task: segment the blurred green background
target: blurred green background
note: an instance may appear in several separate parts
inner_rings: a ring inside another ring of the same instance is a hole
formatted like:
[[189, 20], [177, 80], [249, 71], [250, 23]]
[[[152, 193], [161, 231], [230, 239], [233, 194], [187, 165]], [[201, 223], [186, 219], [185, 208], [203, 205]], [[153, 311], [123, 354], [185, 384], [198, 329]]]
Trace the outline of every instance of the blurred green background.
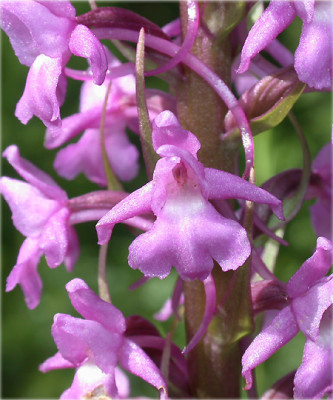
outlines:
[[[76, 276], [83, 279], [97, 292], [97, 278], [96, 273], [98, 252], [94, 222], [76, 226], [81, 245], [81, 255], [73, 273], [69, 274], [63, 265], [50, 271], [43, 258], [38, 268], [43, 282], [43, 292], [40, 305], [32, 312], [26, 308], [20, 286], [9, 293], [5, 293], [6, 278], [15, 264], [18, 252], [24, 238], [12, 225], [10, 210], [3, 200], [2, 208], [2, 398], [56, 398], [71, 384], [74, 370], [60, 370], [43, 374], [38, 371], [38, 365], [57, 351], [50, 332], [54, 314], [59, 312], [76, 315], [69, 301], [64, 285]], [[23, 156], [48, 173], [73, 197], [98, 188], [81, 176], [71, 183], [56, 175], [52, 166], [56, 151], [44, 150], [43, 145], [45, 127], [37, 118], [33, 118], [25, 127], [14, 116], [15, 106], [23, 92], [28, 68], [19, 64], [6, 35], [2, 34], [2, 150], [11, 144], [17, 144]], [[153, 321], [153, 314], [160, 309], [166, 299], [170, 296], [176, 277], [174, 272], [164, 281], [154, 279], [135, 291], [129, 292], [127, 287], [141, 276], [139, 272], [131, 270], [127, 264], [127, 249], [132, 240], [125, 226], [119, 225], [115, 230], [109, 249], [108, 272], [112, 301], [126, 315], [140, 314]], [[257, 181], [259, 185], [274, 174], [289, 168], [302, 167], [302, 157], [297, 137], [289, 122], [285, 121], [278, 128], [255, 137]], [[311, 93], [302, 96], [295, 106], [294, 111], [305, 133], [313, 158], [330, 139], [331, 107], [331, 96], [327, 93]], [[307, 202], [295, 220], [290, 223], [286, 232], [286, 240], [290, 243], [289, 247], [281, 249], [277, 265], [277, 276], [286, 281], [311, 254], [314, 248], [316, 239], [309, 220], [309, 203]], [[303, 338], [299, 336], [257, 370], [260, 393], [285, 374], [298, 366], [302, 355]], [[132, 9], [162, 26], [178, 16], [178, 3], [102, 2], [101, 6], [116, 5]], [[62, 118], [77, 112], [80, 83], [69, 81], [66, 103], [62, 109]], [[300, 21], [295, 21], [280, 37], [292, 51], [297, 47], [301, 25]], [[155, 391], [135, 377], [131, 377], [132, 396], [144, 395], [156, 396]], [[144, 184], [144, 173], [143, 168], [139, 177], [132, 183], [125, 185], [127, 190], [132, 190]], [[88, 2], [74, 2], [78, 15], [90, 10]], [[2, 164], [2, 175], [18, 177], [5, 160]], [[183, 345], [183, 326], [180, 326], [176, 335], [179, 345]], [[169, 323], [158, 325], [162, 333], [167, 333]], [[157, 78], [151, 84], [159, 83]]]

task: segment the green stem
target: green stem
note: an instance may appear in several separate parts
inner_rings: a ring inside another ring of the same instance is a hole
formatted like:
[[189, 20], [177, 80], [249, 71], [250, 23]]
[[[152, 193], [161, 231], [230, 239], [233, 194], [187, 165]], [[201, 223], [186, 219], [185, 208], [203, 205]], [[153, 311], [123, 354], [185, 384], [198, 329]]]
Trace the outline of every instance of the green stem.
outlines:
[[[121, 191], [123, 190], [122, 186], [114, 174], [109, 162], [108, 156], [106, 151], [105, 130], [105, 122], [107, 106], [109, 96], [111, 89], [111, 80], [108, 85], [104, 100], [102, 111], [100, 126], [100, 137], [102, 156], [103, 162], [108, 184], [108, 190], [114, 190]], [[108, 243], [100, 246], [99, 254], [98, 269], [98, 281], [99, 295], [104, 301], [111, 302], [108, 286], [106, 266], [107, 257]]]
[[[213, 274], [217, 295], [217, 311], [213, 318], [203, 339], [188, 355], [188, 363], [192, 396], [199, 398], [240, 398], [241, 354], [239, 340], [252, 330], [250, 287], [250, 262], [248, 261], [235, 272], [223, 272], [219, 265], [215, 264]], [[227, 109], [211, 88], [199, 76], [186, 68], [186, 81], [177, 88], [177, 106], [179, 119], [183, 127], [193, 132], [201, 142], [199, 159], [205, 166], [234, 172], [236, 151], [241, 143], [237, 143], [232, 151], [223, 148], [220, 138]], [[201, 23], [205, 24], [199, 32], [191, 52], [203, 61], [226, 82], [230, 84], [231, 57], [228, 34], [242, 14], [241, 2], [226, 3], [222, 2], [200, 4]], [[193, 337], [199, 326], [204, 312], [205, 293], [202, 281], [185, 282], [185, 317], [187, 341]], [[186, 30], [186, 3], [182, 1], [180, 5], [183, 34]], [[247, 224], [251, 225], [250, 217]]]
[[136, 52], [136, 95], [140, 133], [140, 140], [147, 173], [149, 179], [152, 178], [156, 163], [159, 158], [153, 147], [152, 140], [152, 127], [150, 121], [145, 95], [144, 61], [144, 56], [145, 36], [143, 27], [140, 31]]
[[98, 281], [99, 295], [102, 300], [106, 301], [111, 303], [111, 298], [109, 292], [107, 278], [106, 267], [106, 263], [108, 247], [108, 243], [105, 244], [100, 246], [98, 265]]
[[105, 132], [105, 123], [107, 104], [111, 88], [112, 80], [108, 85], [104, 101], [101, 118], [100, 127], [100, 136], [102, 155], [103, 162], [106, 175], [108, 184], [108, 189], [111, 190], [119, 190], [119, 191], [123, 190], [122, 186], [116, 177], [110, 165], [106, 149]]

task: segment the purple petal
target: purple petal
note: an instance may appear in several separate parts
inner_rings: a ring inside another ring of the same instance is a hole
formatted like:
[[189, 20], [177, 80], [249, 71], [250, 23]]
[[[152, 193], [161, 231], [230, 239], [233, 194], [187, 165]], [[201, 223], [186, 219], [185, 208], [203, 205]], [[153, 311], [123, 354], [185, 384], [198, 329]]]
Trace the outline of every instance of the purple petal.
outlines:
[[110, 239], [114, 225], [117, 223], [122, 222], [137, 215], [147, 213], [151, 211], [151, 205], [150, 207], [151, 197], [151, 192], [154, 184], [150, 182], [144, 186], [131, 194], [122, 201], [116, 205], [97, 223], [96, 228], [98, 236], [99, 244], [104, 244]]
[[38, 241], [34, 239], [27, 238], [23, 243], [20, 249], [16, 265], [15, 265], [7, 279], [6, 292], [13, 290], [16, 285], [20, 283], [28, 308], [33, 309], [39, 304], [42, 287], [42, 282], [37, 271], [37, 267], [42, 253], [39, 248]]
[[332, 88], [332, 54], [333, 36], [332, 27], [333, 11], [331, 2], [320, 1], [316, 3], [314, 17], [310, 23], [304, 23], [299, 45], [295, 54], [295, 69], [300, 80], [308, 84], [309, 86], [319, 90]]
[[332, 264], [332, 243], [324, 237], [317, 238], [317, 245], [316, 250], [310, 258], [304, 262], [298, 271], [292, 276], [287, 285], [287, 291], [290, 297], [294, 298], [303, 294], [309, 290], [312, 286], [316, 284], [318, 280], [325, 276], [330, 269]]
[[215, 312], [216, 306], [216, 289], [214, 280], [211, 275], [203, 282], [204, 284], [206, 298], [204, 314], [199, 327], [195, 334], [184, 349], [183, 352], [185, 354], [189, 352], [198, 344], [205, 334]]
[[178, 278], [175, 286], [171, 300], [171, 302], [172, 310], [176, 318], [180, 321], [182, 319], [178, 312], [178, 308], [182, 305], [184, 304], [184, 282], [179, 278]]
[[[128, 262], [132, 269], [138, 269], [147, 277], [158, 277], [162, 279], [169, 275], [172, 265], [176, 265], [176, 257], [173, 253], [175, 250], [173, 243], [170, 238], [170, 233], [171, 225], [161, 223], [157, 220], [148, 232], [137, 237], [132, 243], [129, 248], [129, 253]], [[172, 230], [176, 228], [173, 225]]]
[[286, 291], [285, 283], [282, 282], [275, 279], [276, 280], [263, 280], [251, 283], [251, 294], [253, 309], [254, 314], [260, 312], [268, 310], [276, 309], [280, 310], [284, 308], [288, 303], [288, 297]]
[[[107, 181], [103, 162], [99, 130], [95, 129], [87, 129], [77, 144], [72, 144], [59, 151], [55, 160], [54, 166], [58, 173], [67, 179], [74, 179], [78, 174], [82, 172], [86, 175], [88, 179], [102, 186], [107, 186]], [[138, 171], [138, 152], [136, 147], [129, 142], [125, 130], [125, 126], [119, 126], [115, 125], [107, 128], [106, 133], [106, 148], [111, 166], [116, 175], [122, 180], [126, 181], [134, 178]]]
[[0, 180], [0, 190], [8, 204], [12, 212], [12, 218], [14, 225], [23, 235], [36, 237], [40, 235], [50, 217], [59, 209], [59, 205], [56, 201], [45, 198], [43, 194], [37, 189], [28, 183], [5, 177], [1, 177]]
[[98, 128], [100, 123], [101, 113], [101, 107], [97, 107], [86, 112], [79, 113], [71, 115], [63, 120], [61, 127], [51, 127], [47, 129], [46, 133], [45, 142], [44, 144], [46, 148], [51, 149], [56, 148], [62, 145], [76, 136], [88, 128]]
[[16, 107], [15, 116], [25, 125], [35, 115], [48, 127], [54, 126], [58, 127], [61, 126], [60, 109], [61, 102], [63, 101], [63, 79], [62, 81], [59, 93], [58, 86], [62, 71], [62, 62], [61, 58], [51, 58], [41, 53], [35, 60], [30, 68], [28, 75], [24, 92]]
[[84, 281], [80, 279], [72, 279], [66, 286], [71, 302], [74, 307], [85, 319], [89, 319], [98, 322], [111, 332], [121, 334], [125, 331], [126, 326], [124, 317], [120, 311], [110, 303], [104, 301], [92, 291]]
[[[113, 111], [119, 110], [119, 106], [123, 106], [122, 101], [124, 95], [129, 96], [128, 100], [135, 101], [135, 79], [132, 74], [116, 79], [106, 79], [102, 85], [96, 85], [90, 81], [86, 82], [82, 85], [80, 99], [80, 112], [84, 112], [96, 107], [102, 108], [108, 88], [111, 80], [111, 90], [109, 96], [107, 107], [108, 110]], [[112, 54], [108, 52], [109, 62], [109, 68], [120, 67], [122, 64]]]
[[[103, 84], [99, 86], [90, 81], [85, 82], [82, 86], [80, 97], [80, 113], [75, 114], [64, 119], [61, 127], [51, 127], [46, 131], [45, 146], [48, 148], [55, 148], [65, 143], [80, 133], [89, 128], [99, 129], [100, 125], [100, 120], [104, 101], [108, 87], [110, 83], [110, 79], [106, 79]], [[135, 83], [133, 75], [129, 75], [124, 77], [112, 80], [111, 89], [108, 100], [107, 111], [106, 126], [117, 124], [119, 123], [124, 124], [125, 114], [135, 108], [135, 116], [137, 117], [136, 107], [130, 106], [124, 108], [124, 95], [127, 103], [132, 104], [135, 100]], [[119, 66], [120, 62], [112, 57], [110, 61], [110, 66]]]
[[[67, 228], [68, 241], [67, 246], [67, 252], [65, 256], [64, 261], [66, 267], [69, 272], [72, 272], [77, 261], [79, 256], [80, 251], [80, 247], [78, 237], [75, 230], [72, 226], [68, 225]], [[70, 220], [67, 222], [70, 223]]]
[[46, 197], [60, 201], [67, 201], [67, 195], [55, 182], [49, 175], [45, 173], [28, 161], [20, 156], [19, 150], [17, 146], [11, 145], [3, 152], [3, 156], [6, 157], [8, 161], [11, 165], [18, 173], [21, 176], [29, 183], [34, 186], [42, 192]]
[[105, 173], [104, 164], [103, 164], [99, 130], [95, 129], [88, 129], [77, 143], [71, 144], [67, 146], [58, 152], [53, 166], [59, 175], [69, 180], [73, 180], [78, 175], [82, 172], [86, 175], [88, 179], [97, 184], [103, 186], [107, 186], [107, 181]]
[[69, 47], [72, 53], [77, 56], [84, 57], [88, 59], [91, 67], [94, 79], [94, 84], [100, 85], [104, 82], [107, 69], [108, 69], [108, 63], [106, 54], [103, 46], [100, 42], [95, 36], [86, 26], [82, 25], [77, 25], [73, 31], [69, 43]]
[[250, 253], [250, 247], [245, 230], [236, 222], [223, 218], [210, 203], [199, 197], [191, 197], [185, 197], [167, 202], [154, 224], [152, 229], [135, 239], [129, 248], [129, 264], [132, 268], [141, 270], [146, 276], [163, 278], [169, 274], [172, 265], [176, 268], [182, 280], [197, 279], [203, 280], [208, 276], [213, 267], [213, 258], [217, 261], [224, 271], [237, 268], [244, 263]]
[[49, 57], [56, 58], [60, 57], [68, 51], [68, 42], [70, 34], [75, 26], [75, 8], [71, 5], [69, 1], [47, 1], [43, 2], [37, 1], [7, 1], [3, 0], [1, 3], [1, 27], [9, 37], [12, 46], [20, 62], [25, 65], [30, 66], [38, 55], [42, 53]]
[[327, 238], [333, 241], [332, 231], [333, 233], [332, 224], [332, 200], [329, 198], [319, 198], [315, 204], [310, 207], [311, 222], [315, 232], [317, 236], [322, 236]]
[[175, 115], [170, 111], [163, 111], [157, 116], [153, 122], [153, 130], [152, 132], [153, 146], [156, 152], [160, 146], [165, 145], [173, 145], [177, 147], [189, 151], [196, 159], [196, 155], [201, 146], [199, 141], [194, 134], [189, 131], [183, 129], [180, 125]]
[[291, 306], [293, 313], [300, 329], [305, 335], [308, 338], [314, 341], [318, 340], [320, 336], [320, 324], [324, 313], [333, 303], [333, 281], [332, 277], [324, 278], [323, 281], [314, 286], [304, 295], [293, 299]]
[[72, 368], [76, 367], [69, 361], [62, 357], [61, 353], [57, 352], [55, 355], [49, 358], [45, 361], [39, 366], [39, 370], [44, 373], [51, 371], [51, 370], [68, 368]]
[[273, 386], [269, 389], [261, 396], [261, 400], [267, 400], [280, 399], [278, 400], [287, 399], [291, 399], [293, 396], [294, 383], [293, 383], [296, 371], [294, 370], [283, 377], [276, 382], [275, 382]]
[[115, 370], [115, 377], [116, 385], [119, 397], [124, 399], [129, 398], [130, 392], [130, 383], [128, 378], [126, 374], [118, 367], [116, 367]]
[[116, 385], [114, 372], [106, 374], [92, 362], [88, 361], [77, 369], [71, 387], [68, 389], [61, 395], [60, 400], [67, 400], [91, 398], [118, 398], [118, 393]]
[[290, 307], [286, 307], [281, 311], [278, 314], [269, 325], [265, 327], [253, 341], [245, 352], [242, 358], [242, 365], [243, 367], [242, 374], [246, 380], [246, 389], [250, 389], [252, 386], [252, 370], [260, 364], [267, 360], [270, 356], [287, 343], [298, 333], [298, 327]]
[[[154, 319], [158, 320], [159, 321], [166, 321], [173, 315], [173, 311], [172, 307], [171, 300], [169, 297], [165, 302], [162, 307], [158, 312], [154, 314]], [[144, 277], [144, 278], [148, 279], [145, 277]]]
[[49, 267], [54, 268], [60, 265], [64, 260], [68, 250], [68, 222], [70, 214], [69, 210], [66, 208], [62, 208], [49, 219], [46, 225], [44, 230], [41, 235], [40, 242], [40, 247], [45, 254], [46, 260]]
[[112, 169], [119, 178], [124, 181], [128, 181], [132, 179], [137, 175], [139, 168], [138, 161], [139, 153], [135, 145], [131, 144], [127, 137], [124, 125], [120, 124], [115, 124], [115, 125], [108, 127], [109, 134], [107, 134], [106, 141], [106, 148]]
[[[294, 64], [294, 57], [293, 53], [289, 50], [282, 44], [276, 39], [275, 39], [266, 47], [266, 51], [283, 67], [287, 67]], [[301, 2], [294, 2], [295, 7], [297, 7], [297, 4], [301, 4]], [[273, 73], [277, 71], [273, 69], [275, 67], [271, 64], [273, 71], [270, 73]]]
[[320, 175], [320, 176], [325, 182], [329, 183], [331, 182], [332, 172], [332, 161], [333, 143], [329, 143], [323, 147], [317, 155], [312, 164], [312, 171], [316, 174]]
[[184, 57], [188, 54], [192, 47], [196, 38], [197, 33], [199, 25], [199, 7], [197, 2], [188, 0], [187, 5], [187, 22], [186, 24], [187, 28], [185, 37], [182, 45], [175, 56], [161, 66], [153, 70], [151, 70], [145, 73], [146, 76], [151, 76], [163, 73], [173, 68], [182, 61]]
[[69, 0], [54, 0], [51, 2], [48, 0], [38, 0], [38, 3], [42, 4], [47, 8], [55, 15], [62, 18], [67, 18], [75, 21], [76, 11], [74, 7]]
[[298, 16], [302, 19], [304, 23], [310, 23], [312, 20], [314, 16], [315, 6], [315, 0], [304, 0], [302, 1], [296, 1], [294, 2], [294, 6], [296, 10]]
[[269, 5], [260, 18], [256, 22], [250, 31], [243, 47], [241, 55], [241, 62], [237, 72], [242, 73], [246, 71], [249, 67], [251, 59], [268, 45], [290, 24], [297, 14], [292, 1], [286, 1], [272, 0]]
[[281, 201], [266, 191], [260, 188], [237, 176], [224, 171], [217, 170], [209, 168], [205, 168], [205, 177], [207, 182], [208, 192], [208, 199], [214, 199], [218, 198], [225, 199], [240, 199], [249, 200], [257, 203], [268, 204], [274, 213], [279, 219], [284, 220], [283, 209], [283, 205]]
[[322, 347], [308, 339], [305, 344], [303, 358], [301, 366], [298, 369], [295, 376], [294, 385], [294, 398], [299, 399], [322, 399], [326, 394], [331, 393], [333, 389], [332, 376], [332, 348]]
[[151, 207], [155, 215], [159, 215], [165, 204], [168, 197], [174, 198], [182, 194], [192, 196], [189, 192], [194, 191], [197, 196], [207, 198], [207, 193], [206, 182], [204, 178], [204, 167], [192, 154], [187, 151], [172, 145], [164, 145], [159, 147], [158, 152], [164, 157], [157, 162], [153, 176], [154, 183], [152, 196]]
[[122, 344], [122, 339], [121, 335], [112, 333], [105, 329], [102, 325], [95, 321], [78, 319], [64, 314], [57, 314], [54, 318], [54, 323], [52, 327], [52, 334], [59, 351], [63, 357], [77, 366], [79, 366], [85, 361], [88, 356], [92, 357], [97, 366], [105, 373], [113, 373], [115, 367], [118, 359], [118, 353]]
[[181, 33], [181, 28], [180, 19], [178, 18], [170, 22], [166, 25], [162, 27], [163, 32], [170, 37], [177, 36], [179, 36]]
[[134, 374], [138, 376], [159, 390], [162, 389], [166, 390], [167, 385], [160, 371], [155, 364], [142, 349], [133, 342], [127, 339], [124, 339], [124, 343], [121, 350], [119, 361], [121, 366], [125, 369]]

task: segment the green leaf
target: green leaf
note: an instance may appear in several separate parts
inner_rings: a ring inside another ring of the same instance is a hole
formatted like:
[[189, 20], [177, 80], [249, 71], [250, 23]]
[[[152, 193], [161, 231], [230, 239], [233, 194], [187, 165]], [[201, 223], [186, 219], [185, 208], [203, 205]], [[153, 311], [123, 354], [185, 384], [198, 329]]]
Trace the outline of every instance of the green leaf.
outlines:
[[144, 51], [145, 41], [144, 30], [143, 27], [140, 31], [136, 54], [136, 96], [138, 112], [140, 133], [140, 140], [147, 172], [149, 178], [152, 178], [153, 172], [157, 161], [159, 157], [153, 148], [152, 139], [152, 131], [145, 95], [144, 61]]

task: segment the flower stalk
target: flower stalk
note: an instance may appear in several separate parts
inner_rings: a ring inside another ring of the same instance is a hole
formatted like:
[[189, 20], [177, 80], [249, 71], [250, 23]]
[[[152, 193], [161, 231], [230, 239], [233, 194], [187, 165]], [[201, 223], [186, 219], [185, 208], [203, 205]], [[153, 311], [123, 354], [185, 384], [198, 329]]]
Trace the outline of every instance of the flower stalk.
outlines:
[[[201, 398], [236, 398], [240, 396], [240, 369], [239, 365], [241, 356], [238, 340], [251, 331], [249, 276], [250, 263], [246, 262], [237, 272], [223, 272], [219, 266], [215, 265], [212, 273], [216, 288], [216, 298], [217, 310], [202, 341], [189, 353], [188, 358], [192, 395]], [[180, 84], [177, 91], [177, 109], [182, 125], [196, 134], [200, 141], [204, 144], [199, 153], [199, 158], [205, 165], [234, 173], [234, 159], [241, 142], [236, 140], [233, 150], [223, 148], [220, 137], [224, 119], [228, 109], [210, 86], [200, 77], [190, 69], [186, 68], [186, 81]], [[230, 85], [231, 79], [231, 51], [227, 34], [223, 34], [230, 26], [217, 25], [212, 23], [212, 18], [230, 22], [228, 14], [237, 20], [242, 13], [238, 4], [207, 3], [201, 5], [201, 26], [191, 51], [197, 58], [203, 62], [215, 73]], [[204, 314], [205, 293], [202, 281], [185, 282], [184, 290], [185, 296], [185, 317], [188, 342], [192, 339], [199, 327]], [[187, 6], [186, 2], [181, 2], [180, 7], [183, 35], [187, 33]], [[205, 97], [205, 102], [201, 102], [201, 96]], [[223, 385], [218, 383], [224, 381]]]

